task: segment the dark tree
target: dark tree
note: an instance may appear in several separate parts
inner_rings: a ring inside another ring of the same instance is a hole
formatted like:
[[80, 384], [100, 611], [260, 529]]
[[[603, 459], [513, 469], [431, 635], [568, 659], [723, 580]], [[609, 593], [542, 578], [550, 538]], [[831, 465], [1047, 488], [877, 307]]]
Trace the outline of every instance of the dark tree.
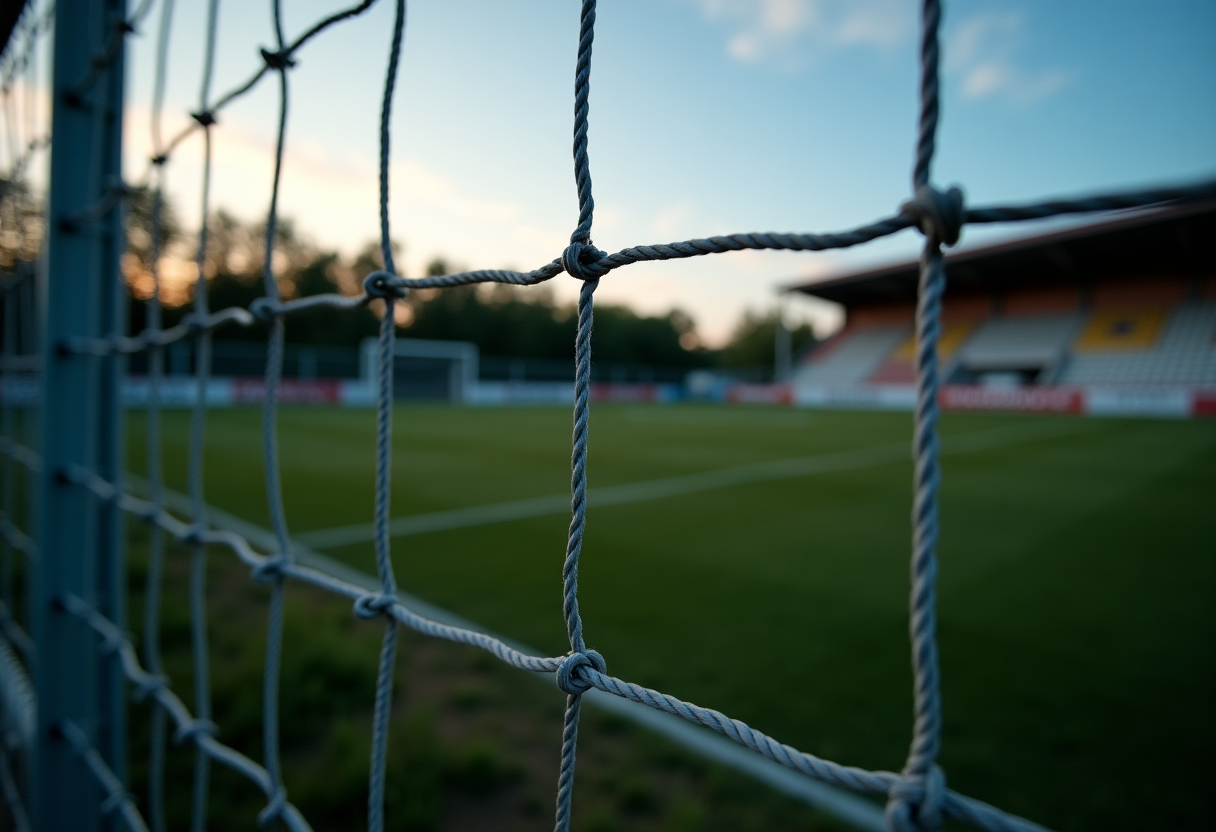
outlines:
[[[730, 340], [721, 352], [721, 366], [731, 369], [762, 368], [771, 374], [774, 367], [777, 318], [776, 312], [760, 314], [747, 311], [736, 326]], [[813, 331], [809, 324], [804, 323], [790, 330], [792, 352], [796, 355], [814, 345], [815, 339]]]
[[[523, 288], [500, 285], [412, 291], [397, 319], [404, 337], [475, 342], [483, 356], [572, 361], [577, 318], [574, 306], [556, 304], [548, 287]], [[599, 305], [596, 312], [593, 358], [596, 362], [683, 367], [712, 366], [716, 353], [696, 347], [693, 320], [678, 310], [662, 316], [643, 316], [624, 306]], [[275, 241], [274, 271], [280, 295], [285, 299], [332, 293], [350, 296], [361, 291], [364, 276], [383, 267], [379, 243], [370, 242], [348, 263], [338, 253], [321, 251], [302, 236], [288, 217], [279, 219]], [[264, 295], [265, 225], [244, 223], [226, 211], [218, 210], [210, 217], [205, 266], [209, 309], [247, 308]], [[369, 309], [317, 308], [290, 315], [285, 322], [288, 343], [351, 346], [378, 333], [375, 305]], [[135, 193], [129, 213], [128, 230], [133, 268], [146, 271], [152, 250], [151, 194], [145, 190]], [[161, 205], [161, 251], [165, 257], [193, 260], [195, 238], [182, 232], [171, 203]], [[263, 341], [266, 328], [260, 324], [249, 327], [230, 326], [216, 336], [224, 340]], [[130, 310], [131, 331], [140, 331], [146, 324], [145, 302], [133, 294]], [[172, 326], [192, 310], [192, 303], [164, 308], [164, 326]], [[438, 257], [427, 266], [428, 276], [453, 272], [453, 264]], [[138, 294], [137, 281], [128, 280]]]

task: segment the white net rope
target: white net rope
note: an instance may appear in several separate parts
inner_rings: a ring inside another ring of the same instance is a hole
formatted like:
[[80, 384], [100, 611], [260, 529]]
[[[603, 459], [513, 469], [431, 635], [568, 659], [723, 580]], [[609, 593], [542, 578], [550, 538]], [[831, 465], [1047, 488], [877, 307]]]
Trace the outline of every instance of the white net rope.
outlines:
[[[483, 270], [416, 279], [401, 277], [394, 263], [388, 220], [389, 125], [406, 16], [406, 0], [397, 0], [380, 120], [380, 241], [384, 269], [369, 275], [359, 296], [321, 295], [284, 301], [279, 294], [274, 258], [291, 73], [295, 56], [312, 38], [371, 7], [368, 0], [318, 22], [293, 40], [284, 35], [279, 0], [272, 0], [276, 45], [262, 51], [263, 65], [245, 84], [213, 97], [218, 0], [209, 0], [199, 104], [190, 127], [165, 140], [162, 119], [173, 0], [161, 0], [152, 113], [153, 155], [145, 178], [152, 195], [152, 285], [145, 330], [134, 335], [70, 338], [55, 347], [65, 354], [111, 357], [144, 352], [148, 357], [147, 442], [147, 500], [79, 465], [52, 473], [150, 525], [144, 636], [139, 648], [89, 600], [70, 594], [55, 599], [60, 610], [97, 634], [100, 648], [116, 657], [137, 698], [152, 703], [150, 790], [143, 813], [78, 725], [68, 722], [56, 727], [107, 794], [98, 812], [117, 813], [131, 830], [164, 829], [165, 748], [169, 739], [195, 746], [192, 830], [206, 828], [210, 765], [225, 765], [251, 780], [267, 797], [260, 822], [280, 821], [294, 831], [310, 825], [288, 798], [280, 760], [279, 676], [283, 639], [284, 588], [288, 580], [308, 584], [351, 600], [356, 616], [385, 620], [375, 695], [369, 782], [368, 828], [384, 829], [384, 791], [393, 677], [399, 624], [436, 638], [479, 647], [515, 668], [554, 675], [567, 700], [556, 804], [556, 830], [569, 828], [581, 694], [594, 688], [704, 725], [812, 779], [886, 798], [888, 825], [899, 832], [925, 832], [952, 818], [986, 830], [1039, 830], [1040, 826], [947, 788], [937, 760], [941, 742], [941, 698], [936, 636], [936, 543], [938, 531], [937, 345], [945, 280], [942, 248], [956, 243], [963, 224], [1005, 222], [1211, 197], [1216, 183], [1011, 206], [967, 207], [960, 189], [937, 190], [930, 179], [938, 120], [938, 0], [923, 0], [920, 122], [910, 200], [891, 216], [839, 233], [747, 233], [633, 247], [607, 254], [591, 244], [594, 204], [588, 152], [588, 112], [596, 0], [583, 0], [575, 64], [574, 159], [580, 219], [561, 255], [531, 272]], [[594, 291], [607, 273], [630, 264], [749, 249], [820, 250], [853, 246], [915, 227], [925, 236], [917, 313], [914, 534], [911, 563], [910, 625], [915, 676], [915, 726], [907, 762], [902, 772], [870, 771], [835, 763], [788, 746], [716, 711], [608, 675], [605, 658], [587, 646], [578, 604], [578, 567], [586, 524], [587, 448]], [[389, 514], [395, 306], [414, 288], [439, 288], [476, 283], [538, 284], [564, 272], [581, 281], [576, 348], [571, 520], [562, 571], [562, 607], [571, 649], [565, 656], [529, 656], [488, 635], [427, 620], [399, 601], [390, 552]], [[382, 308], [376, 384], [377, 464], [374, 515], [379, 591], [373, 592], [295, 562], [282, 497], [277, 428], [286, 316], [321, 305], [350, 310], [371, 304]], [[205, 277], [213, 138], [219, 111], [264, 81], [279, 89], [276, 152], [265, 239], [264, 296], [247, 309], [210, 310]], [[203, 473], [212, 334], [224, 326], [261, 326], [269, 332], [262, 423], [265, 488], [277, 549], [259, 553], [240, 535], [207, 527]], [[257, 762], [220, 741], [211, 718], [205, 573], [207, 555], [216, 548], [229, 550], [270, 588], [263, 690], [263, 758]], [[187, 137], [200, 132], [203, 152], [202, 202], [193, 311], [180, 326], [162, 328], [159, 267], [164, 174]], [[176, 517], [166, 509], [160, 432], [165, 348], [188, 339], [195, 345], [195, 392], [188, 458], [190, 516]], [[17, 469], [35, 477], [41, 468], [32, 437], [23, 442], [6, 395], [1, 449], [4, 453], [0, 624], [14, 655], [0, 651], [0, 674], [28, 659], [30, 640], [12, 616], [12, 558], [36, 559], [36, 546], [14, 520]], [[170, 540], [186, 543], [191, 554], [190, 586], [195, 707], [189, 711], [163, 675], [158, 634], [166, 546]], [[6, 206], [30, 159], [50, 143], [26, 111], [10, 106], [10, 79], [36, 71], [36, 62], [22, 57], [50, 26], [50, 9], [28, 12], [4, 62], [4, 110], [9, 136]], [[5, 274], [3, 361], [6, 386], [37, 371], [37, 334], [31, 331], [34, 269], [21, 260]], [[80, 102], [102, 94], [126, 36], [151, 19], [154, 0], [145, 0], [129, 18], [115, 20], [87, 75], [66, 89]], [[98, 203], [64, 221], [80, 230], [120, 209], [131, 189], [121, 181], [105, 182]], [[25, 824], [17, 787], [6, 767], [0, 781], [20, 828]]]

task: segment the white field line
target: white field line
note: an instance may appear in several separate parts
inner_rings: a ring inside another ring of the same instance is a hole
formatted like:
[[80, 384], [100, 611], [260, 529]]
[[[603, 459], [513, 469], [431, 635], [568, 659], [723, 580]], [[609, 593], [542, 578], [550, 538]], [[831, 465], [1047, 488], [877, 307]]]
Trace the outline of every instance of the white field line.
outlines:
[[[739, 466], [588, 490], [588, 504], [593, 509], [686, 495], [736, 486], [879, 466], [912, 459], [910, 443], [892, 444]], [[566, 513], [570, 511], [570, 494], [564, 493], [395, 518], [389, 524], [390, 537], [399, 537]], [[943, 440], [942, 456], [951, 456], [1024, 443], [1088, 430], [1088, 426], [1073, 420], [1054, 419], [974, 432]], [[293, 536], [293, 541], [307, 548], [326, 550], [374, 540], [374, 525], [370, 522], [299, 533]]]
[[[887, 827], [882, 809], [873, 802], [850, 792], [816, 781], [783, 766], [709, 729], [634, 702], [592, 688], [583, 696], [591, 705], [624, 718], [710, 760], [749, 775], [776, 790], [828, 813], [866, 832], [886, 832]], [[400, 602], [416, 613], [439, 623], [488, 634], [527, 654], [544, 655], [541, 651], [492, 632], [469, 620], [402, 591], [397, 591]], [[380, 590], [380, 584], [377, 578], [302, 546], [296, 545], [293, 552], [299, 563], [373, 592]], [[266, 554], [277, 550], [277, 540], [273, 532], [208, 505], [206, 511], [209, 525], [238, 534]], [[163, 495], [166, 508], [189, 515], [192, 505], [186, 495], [164, 488]], [[146, 480], [128, 474], [128, 485], [146, 492]], [[555, 684], [550, 677], [537, 674], [535, 678]]]

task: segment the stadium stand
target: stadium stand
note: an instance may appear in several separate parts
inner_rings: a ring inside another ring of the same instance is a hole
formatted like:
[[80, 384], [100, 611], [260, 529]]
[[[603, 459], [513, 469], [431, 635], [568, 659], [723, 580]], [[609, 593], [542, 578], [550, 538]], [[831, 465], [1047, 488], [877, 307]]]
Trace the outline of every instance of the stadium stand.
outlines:
[[864, 327], [846, 331], [836, 338], [826, 343], [813, 354], [811, 362], [799, 368], [796, 380], [808, 383], [844, 383], [862, 382], [879, 368], [892, 351], [909, 337], [912, 331], [911, 321], [906, 324], [889, 326]]
[[[1216, 302], [1182, 304], [1171, 310], [1154, 311], [1158, 332], [1143, 334], [1133, 329], [1126, 337], [1120, 333], [1096, 335], [1088, 328], [1078, 340], [1060, 381], [1066, 384], [1088, 385], [1131, 384], [1145, 385], [1152, 384], [1189, 385], [1216, 387]], [[1090, 326], [1110, 327], [1121, 321], [1135, 319], [1095, 313]], [[1123, 336], [1129, 343], [1118, 343]]]
[[[889, 383], [912, 384], [915, 380], [915, 335], [909, 335], [904, 341], [867, 380], [872, 383]], [[938, 356], [947, 375], [954, 358], [962, 344], [966, 342], [976, 325], [974, 321], [948, 321], [943, 324], [938, 347]]]
[[[1114, 218], [989, 246], [961, 250], [947, 256], [948, 284], [939, 352], [948, 406], [1077, 410], [1152, 415], [1193, 415], [1210, 412], [1216, 396], [1216, 246], [1216, 202], [1183, 207], [1131, 212]], [[844, 305], [846, 328], [803, 359], [792, 375], [793, 399], [806, 404], [838, 403], [850, 406], [892, 406], [892, 402], [912, 403], [914, 344], [910, 335], [916, 294], [916, 261], [790, 287]], [[987, 390], [1021, 391], [1020, 395], [986, 395]]]
[[1095, 312], [1090, 318], [1074, 345], [1074, 352], [1083, 353], [1151, 349], [1158, 341], [1167, 310], [1163, 308], [1152, 307], [1143, 309], [1111, 310]]
[[963, 346], [954, 370], [947, 378], [954, 383], [982, 382], [993, 376], [1015, 376], [1023, 383], [1050, 383], [1066, 359], [1069, 345], [1081, 324], [1082, 316], [1075, 313], [1017, 316], [995, 318], [985, 322]]

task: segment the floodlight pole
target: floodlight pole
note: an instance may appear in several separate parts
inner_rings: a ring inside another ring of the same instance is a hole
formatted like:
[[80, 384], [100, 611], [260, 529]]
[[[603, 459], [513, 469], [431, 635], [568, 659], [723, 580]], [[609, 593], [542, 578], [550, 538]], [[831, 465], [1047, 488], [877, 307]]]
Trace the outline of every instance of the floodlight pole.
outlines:
[[[121, 36], [113, 38], [126, 19], [125, 0], [56, 0], [55, 13], [51, 159], [48, 192], [45, 277], [40, 287], [42, 318], [41, 438], [43, 458], [38, 497], [37, 543], [40, 555], [31, 592], [38, 722], [32, 769], [31, 821], [40, 832], [93, 832], [112, 826], [101, 818], [102, 790], [83, 762], [59, 731], [65, 720], [75, 724], [118, 777], [123, 779], [123, 686], [115, 653], [105, 651], [92, 629], [63, 610], [58, 600], [67, 592], [83, 599], [123, 629], [121, 523], [116, 508], [65, 477], [72, 470], [89, 471], [116, 485], [122, 478], [119, 401], [121, 360], [113, 356], [91, 356], [65, 348], [70, 339], [106, 337], [121, 330], [120, 257], [124, 243], [121, 162], [124, 56]], [[109, 64], [91, 70], [94, 60], [106, 58]]]
[[792, 361], [792, 347], [791, 334], [786, 324], [785, 315], [785, 301], [787, 296], [786, 292], [779, 292], [775, 309], [774, 379], [774, 383], [784, 383], [788, 381], [791, 373]]

